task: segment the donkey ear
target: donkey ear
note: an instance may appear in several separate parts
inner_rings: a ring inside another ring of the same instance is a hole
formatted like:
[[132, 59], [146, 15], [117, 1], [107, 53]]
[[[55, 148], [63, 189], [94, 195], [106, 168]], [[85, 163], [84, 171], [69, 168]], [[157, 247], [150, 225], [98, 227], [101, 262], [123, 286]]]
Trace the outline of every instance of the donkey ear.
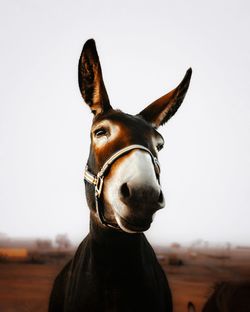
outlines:
[[103, 80], [101, 67], [94, 40], [90, 39], [85, 43], [79, 60], [78, 73], [78, 77], [79, 87], [83, 98], [85, 102], [89, 105], [92, 112], [95, 116], [96, 115], [108, 110], [112, 108], [111, 107], [106, 89]]
[[180, 106], [183, 101], [189, 86], [190, 81], [193, 69], [189, 68], [185, 76], [177, 88], [176, 88], [170, 92], [158, 99], [148, 106], [142, 111], [138, 114], [141, 116], [147, 121], [152, 124], [156, 128], [157, 128], [167, 122], [176, 112]]

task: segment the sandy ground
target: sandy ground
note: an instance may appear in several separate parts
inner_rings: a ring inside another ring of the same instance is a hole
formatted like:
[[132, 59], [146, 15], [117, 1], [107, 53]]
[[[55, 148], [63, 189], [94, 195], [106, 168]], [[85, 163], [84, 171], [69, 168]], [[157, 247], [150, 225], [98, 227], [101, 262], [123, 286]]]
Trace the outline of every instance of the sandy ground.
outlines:
[[[168, 255], [160, 254], [160, 261], [168, 277], [173, 295], [175, 312], [183, 312], [187, 311], [187, 304], [190, 300], [194, 302], [199, 311], [211, 290], [214, 283], [223, 280], [250, 280], [250, 252], [238, 252], [231, 253], [229, 258], [219, 258], [210, 255], [198, 254], [194, 257], [187, 254], [182, 254], [178, 255], [183, 261], [185, 265], [176, 266], [168, 264]], [[43, 312], [47, 311], [48, 300], [53, 281], [56, 275], [64, 264], [13, 264], [4, 263], [0, 265], [0, 312]]]

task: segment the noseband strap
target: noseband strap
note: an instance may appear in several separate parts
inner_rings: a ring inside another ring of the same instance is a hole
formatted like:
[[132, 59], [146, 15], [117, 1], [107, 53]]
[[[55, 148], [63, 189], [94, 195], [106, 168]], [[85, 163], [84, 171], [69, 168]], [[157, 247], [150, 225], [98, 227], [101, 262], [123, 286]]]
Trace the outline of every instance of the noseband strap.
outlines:
[[104, 180], [105, 174], [112, 164], [119, 158], [130, 151], [133, 150], [137, 149], [146, 151], [151, 157], [155, 170], [156, 174], [159, 175], [160, 173], [160, 166], [158, 160], [152, 153], [149, 149], [142, 145], [140, 145], [134, 144], [121, 149], [111, 156], [104, 164], [100, 170], [97, 174], [97, 175], [92, 174], [88, 169], [88, 166], [85, 167], [84, 177], [85, 181], [95, 186], [95, 194], [96, 208], [100, 221], [105, 225], [114, 228], [118, 228], [118, 225], [114, 225], [106, 221], [103, 214], [101, 210], [101, 206], [99, 202], [99, 200], [101, 196]]

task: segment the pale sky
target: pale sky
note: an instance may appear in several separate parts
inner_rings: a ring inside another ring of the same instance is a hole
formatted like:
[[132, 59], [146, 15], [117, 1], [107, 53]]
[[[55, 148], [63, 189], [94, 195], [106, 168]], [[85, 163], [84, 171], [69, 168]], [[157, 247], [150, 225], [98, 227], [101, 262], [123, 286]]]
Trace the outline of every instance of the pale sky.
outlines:
[[250, 77], [250, 1], [130, 1], [67, 1], [1, 0], [0, 21], [1, 46], [0, 53], [0, 79], [1, 83], [0, 102], [0, 189], [0, 232], [19, 237], [53, 237], [59, 233], [67, 233], [72, 240], [79, 242], [88, 230], [89, 216], [84, 193], [83, 171], [87, 158], [90, 141], [89, 133], [92, 116], [79, 93], [77, 79], [77, 64], [83, 44], [89, 38], [95, 38], [103, 70], [104, 79], [113, 107], [134, 114], [140, 111], [148, 104], [177, 86], [189, 67], [193, 67], [193, 76], [185, 101], [175, 116], [163, 127], [159, 129], [165, 140], [165, 148], [160, 154], [162, 169], [162, 184], [167, 204], [166, 208], [158, 212], [147, 236], [153, 243], [162, 244], [174, 241], [187, 242], [198, 238], [214, 242], [231, 242], [239, 244], [250, 244], [250, 108], [249, 99]]

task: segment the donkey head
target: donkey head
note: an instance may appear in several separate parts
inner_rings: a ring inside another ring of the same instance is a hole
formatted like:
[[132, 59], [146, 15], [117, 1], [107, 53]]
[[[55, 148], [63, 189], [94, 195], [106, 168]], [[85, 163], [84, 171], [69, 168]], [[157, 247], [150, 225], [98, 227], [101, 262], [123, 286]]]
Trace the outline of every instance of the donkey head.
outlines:
[[85, 43], [79, 61], [79, 85], [82, 96], [94, 115], [91, 131], [91, 144], [89, 157], [85, 174], [87, 200], [93, 217], [105, 224], [130, 233], [146, 231], [150, 226], [153, 215], [157, 210], [164, 207], [164, 199], [159, 180], [160, 172], [156, 154], [163, 148], [164, 141], [161, 135], [157, 132], [157, 128], [169, 120], [175, 113], [183, 101], [189, 85], [192, 72], [190, 68], [179, 86], [151, 104], [138, 114], [134, 116], [115, 110], [111, 107], [106, 89], [103, 81], [101, 67], [94, 40], [90, 39]]

